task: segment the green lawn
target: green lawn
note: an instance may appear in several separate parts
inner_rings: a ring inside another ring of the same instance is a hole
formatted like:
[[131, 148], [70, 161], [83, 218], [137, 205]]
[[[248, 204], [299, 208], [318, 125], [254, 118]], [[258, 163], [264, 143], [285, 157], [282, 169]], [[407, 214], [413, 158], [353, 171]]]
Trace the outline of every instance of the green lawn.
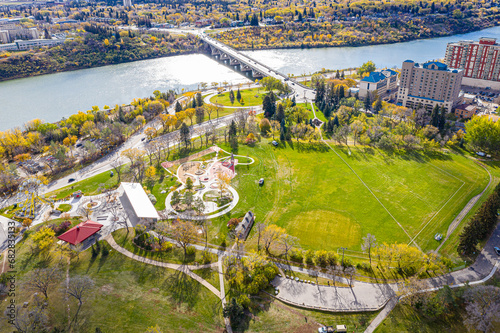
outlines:
[[[468, 331], [463, 322], [465, 314], [465, 310], [463, 304], [448, 310], [442, 315], [437, 318], [430, 318], [425, 316], [420, 312], [410, 306], [399, 303], [383, 322], [379, 326], [375, 331], [377, 333], [386, 333], [399, 332], [404, 333], [423, 332], [428, 333], [457, 332], [481, 332], [476, 330]], [[500, 286], [500, 273], [497, 271], [491, 280], [486, 282], [487, 285], [491, 285]], [[500, 332], [500, 323], [494, 323], [492, 332]], [[454, 292], [459, 292], [455, 288]], [[430, 293], [430, 295], [435, 295], [435, 293]], [[463, 290], [466, 288], [459, 288]]]
[[[257, 162], [250, 166], [237, 166], [238, 175], [232, 182], [240, 195], [240, 200], [230, 217], [241, 216], [250, 209], [256, 214], [258, 221], [274, 223], [286, 228], [289, 233], [299, 238], [300, 244], [304, 249], [320, 249], [333, 250], [339, 247], [347, 247], [351, 250], [360, 250], [361, 238], [368, 233], [375, 235], [379, 243], [408, 242], [413, 237], [424, 251], [437, 248], [438, 244], [433, 238], [437, 231], [445, 234], [449, 224], [470, 199], [484, 188], [488, 181], [487, 172], [465, 156], [449, 153], [391, 155], [379, 149], [352, 147], [350, 156], [346, 148], [334, 147], [343, 159], [355, 170], [366, 186], [338, 156], [321, 144], [295, 143], [291, 146], [274, 148], [265, 141], [253, 148], [241, 145], [238, 154], [252, 156]], [[256, 184], [261, 177], [265, 178], [265, 185], [260, 187]], [[227, 223], [228, 217], [220, 220]]]
[[260, 87], [256, 88], [242, 90], [240, 89], [241, 94], [245, 104], [238, 103], [240, 102], [236, 100], [237, 90], [233, 90], [235, 97], [234, 104], [231, 104], [229, 97], [229, 90], [223, 93], [212, 97], [210, 100], [211, 103], [218, 103], [224, 106], [244, 107], [262, 105], [263, 98], [267, 92], [264, 88]]
[[[69, 276], [82, 275], [90, 276], [96, 284], [91, 295], [85, 298], [80, 317], [84, 322], [76, 331], [83, 333], [94, 333], [98, 326], [103, 332], [119, 332], [128, 333], [145, 332], [148, 327], [158, 325], [163, 332], [219, 332], [223, 326], [220, 301], [215, 295], [196, 281], [177, 271], [141, 263], [130, 259], [115, 251], [111, 251], [108, 256], [99, 255], [95, 258], [91, 258], [91, 251], [87, 250], [80, 254], [79, 260], [73, 259], [69, 272]], [[17, 305], [30, 300], [32, 293], [21, 287], [25, 279], [25, 274], [35, 267], [52, 266], [59, 262], [59, 255], [54, 253], [52, 256], [30, 255], [29, 246], [23, 246], [18, 250], [16, 261]], [[65, 328], [68, 319], [67, 306], [63, 291], [64, 274], [60, 281], [49, 288], [48, 310], [51, 327]], [[219, 279], [213, 271], [196, 271], [215, 285]], [[12, 332], [12, 328], [1, 318], [0, 332]], [[76, 312], [76, 302], [71, 300], [69, 309], [72, 315]], [[62, 268], [66, 270], [66, 262], [64, 258]], [[102, 246], [107, 246], [103, 241]]]

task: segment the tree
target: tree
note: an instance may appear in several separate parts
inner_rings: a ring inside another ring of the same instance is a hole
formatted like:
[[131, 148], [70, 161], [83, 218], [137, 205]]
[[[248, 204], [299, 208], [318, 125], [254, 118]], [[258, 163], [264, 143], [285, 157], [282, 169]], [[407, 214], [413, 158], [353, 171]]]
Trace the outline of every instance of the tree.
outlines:
[[286, 235], [285, 229], [282, 228], [276, 225], [273, 225], [273, 224], [266, 227], [262, 235], [263, 246], [267, 254], [271, 255], [271, 250], [273, 246], [277, 243], [277, 241]]
[[111, 163], [111, 165], [117, 176], [117, 183], [120, 183], [121, 181], [121, 174], [123, 167], [122, 161], [121, 160], [120, 155], [116, 155]]
[[197, 107], [196, 110], [196, 122], [197, 124], [201, 124], [204, 121], [205, 111], [203, 107]]
[[45, 299], [48, 299], [48, 291], [51, 286], [59, 281], [61, 277], [61, 273], [58, 267], [54, 266], [49, 268], [37, 268], [31, 271], [25, 285], [26, 289], [31, 291], [40, 292], [44, 295]]
[[76, 313], [69, 325], [68, 330], [70, 333], [72, 324], [78, 322], [78, 315], [80, 311], [83, 304], [83, 300], [86, 295], [93, 289], [95, 284], [93, 280], [88, 276], [75, 276], [70, 278], [67, 286], [66, 292], [68, 296], [72, 297], [78, 301], [78, 307]]
[[369, 61], [365, 63], [359, 68], [358, 69], [357, 74], [361, 76], [366, 73], [369, 74], [377, 69], [373, 61]]
[[242, 97], [241, 93], [239, 88], [238, 88], [236, 96], [236, 99], [239, 101], [241, 101]]
[[495, 122], [487, 116], [473, 116], [472, 119], [465, 123], [465, 136], [464, 138], [469, 149], [475, 151], [497, 152], [500, 148], [500, 122]]
[[180, 103], [179, 102], [178, 100], [175, 105], [175, 113], [177, 113], [182, 111], [182, 107]]
[[200, 92], [197, 92], [196, 95], [196, 103], [197, 107], [202, 107], [204, 103], [203, 100], [202, 96]]
[[188, 221], [182, 221], [178, 220], [173, 223], [171, 230], [171, 235], [174, 240], [183, 248], [184, 252], [184, 256], [187, 256], [187, 248], [192, 240], [194, 240], [197, 234], [196, 229], [192, 222]]
[[224, 318], [229, 318], [232, 326], [237, 327], [238, 327], [243, 320], [245, 316], [244, 310], [243, 306], [237, 303], [235, 298], [233, 297], [230, 302], [225, 305], [223, 310], [223, 314]]
[[233, 103], [234, 105], [235, 97], [233, 90], [230, 90], [229, 94], [229, 98], [232, 105]]
[[375, 246], [376, 248], [377, 244], [375, 236], [368, 233], [366, 237], [363, 237], [363, 243], [361, 246], [362, 250], [364, 251], [368, 251], [369, 257], [370, 265], [370, 267], [372, 263], [371, 258], [371, 251]]
[[46, 226], [45, 226], [40, 229], [34, 234], [33, 233], [32, 239], [33, 243], [34, 243], [39, 251], [43, 252], [49, 249], [50, 249], [54, 242], [54, 239], [55, 233], [53, 229]]
[[376, 102], [375, 103], [374, 109], [376, 114], [377, 114], [381, 111], [382, 107], [382, 102], [380, 98], [381, 97], [377, 98]]
[[495, 323], [500, 322], [500, 288], [490, 285], [486, 286], [482, 285], [478, 285], [470, 288], [465, 291], [463, 297], [466, 302], [466, 316], [464, 323], [467, 328], [471, 330], [478, 330], [482, 332], [495, 332]]
[[271, 129], [271, 125], [268, 119], [266, 118], [262, 118], [262, 120], [260, 122], [260, 129], [263, 135], [268, 135]]
[[15, 309], [15, 315], [13, 319], [9, 319], [9, 323], [15, 328], [17, 333], [30, 333], [45, 332], [47, 331], [48, 317], [46, 313], [46, 309], [45, 300], [42, 300], [40, 296], [35, 296], [33, 301], [34, 305], [29, 307], [25, 309], [24, 306], [17, 306]]
[[229, 186], [231, 179], [230, 175], [229, 175], [225, 172], [218, 172], [217, 175], [217, 185], [218, 185], [221, 197], [222, 198], [224, 191], [226, 191]]
[[180, 141], [184, 143], [186, 149], [191, 143], [191, 135], [189, 127], [184, 123], [183, 123], [180, 130]]

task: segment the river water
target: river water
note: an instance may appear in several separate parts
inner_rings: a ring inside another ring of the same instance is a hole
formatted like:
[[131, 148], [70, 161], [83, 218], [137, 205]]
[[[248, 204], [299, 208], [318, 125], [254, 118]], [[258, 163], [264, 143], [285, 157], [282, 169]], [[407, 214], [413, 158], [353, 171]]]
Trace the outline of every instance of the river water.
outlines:
[[[39, 118], [49, 122], [57, 121], [79, 111], [89, 110], [94, 105], [100, 106], [129, 103], [133, 98], [150, 96], [154, 90], [165, 91], [172, 88], [178, 91], [197, 88], [201, 82], [210, 83], [227, 81], [234, 84], [248, 82], [244, 76], [217, 62], [204, 55], [184, 55], [101, 67], [46, 75], [22, 79], [0, 82], [0, 130], [21, 126], [28, 120]], [[340, 69], [359, 66], [370, 59], [380, 68], [399, 66], [406, 58], [421, 62], [444, 57], [447, 42], [467, 39], [476, 40], [481, 37], [497, 37], [500, 41], [500, 27], [494, 27], [477, 32], [440, 38], [377, 46], [311, 49], [298, 49], [247, 51], [245, 53], [285, 74], [307, 74], [323, 69]]]

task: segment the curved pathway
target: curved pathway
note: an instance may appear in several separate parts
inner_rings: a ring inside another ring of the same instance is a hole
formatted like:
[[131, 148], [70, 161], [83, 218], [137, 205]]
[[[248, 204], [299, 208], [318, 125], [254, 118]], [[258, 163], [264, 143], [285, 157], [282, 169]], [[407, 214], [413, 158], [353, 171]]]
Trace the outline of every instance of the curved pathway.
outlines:
[[448, 239], [464, 218], [479, 200], [483, 195], [489, 187], [492, 181], [492, 176], [488, 169], [480, 162], [475, 162], [479, 165], [486, 170], [489, 176], [489, 181], [487, 185], [480, 194], [477, 195], [472, 198], [452, 222], [449, 227], [445, 239], [441, 243], [436, 250], [437, 253], [443, 245]]
[[197, 281], [207, 288], [219, 298], [221, 298], [221, 292], [217, 289], [211, 284], [196, 274], [191, 271], [192, 270], [207, 268], [218, 267], [218, 262], [204, 265], [185, 265], [168, 263], [156, 261], [151, 259], [139, 256], [118, 245], [114, 239], [111, 234], [104, 238], [110, 245], [113, 249], [126, 256], [134, 260], [148, 264], [180, 271]]

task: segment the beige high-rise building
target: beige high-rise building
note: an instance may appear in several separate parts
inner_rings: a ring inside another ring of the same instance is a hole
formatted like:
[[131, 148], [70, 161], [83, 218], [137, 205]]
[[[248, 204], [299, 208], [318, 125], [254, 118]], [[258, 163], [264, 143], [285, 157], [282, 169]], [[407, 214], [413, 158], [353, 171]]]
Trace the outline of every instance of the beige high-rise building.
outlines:
[[411, 60], [406, 60], [403, 64], [400, 79], [400, 84], [398, 92], [397, 102], [405, 107], [414, 108], [420, 105], [430, 110], [436, 105], [443, 106], [449, 113], [459, 101], [459, 95], [463, 73], [463, 70], [449, 68], [446, 64], [439, 62], [429, 62], [422, 64], [416, 63]]

